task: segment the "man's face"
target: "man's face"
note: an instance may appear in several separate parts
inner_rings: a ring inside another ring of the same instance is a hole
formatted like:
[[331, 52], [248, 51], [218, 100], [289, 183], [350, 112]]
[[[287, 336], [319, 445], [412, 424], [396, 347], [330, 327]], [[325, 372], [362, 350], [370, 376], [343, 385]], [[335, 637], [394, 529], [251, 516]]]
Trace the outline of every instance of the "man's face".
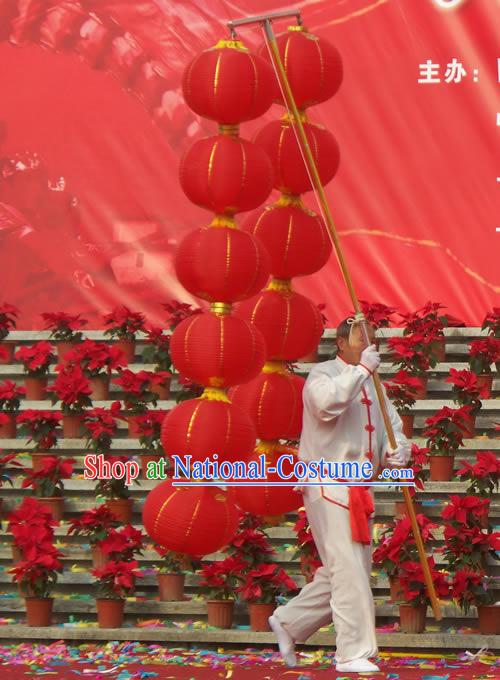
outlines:
[[[364, 335], [360, 326], [361, 325], [355, 325], [351, 332], [350, 344], [349, 339], [339, 338], [338, 343], [340, 352], [343, 359], [350, 364], [358, 364], [360, 360], [362, 351], [368, 346], [364, 339]], [[369, 344], [373, 344], [375, 340], [375, 330], [372, 326], [368, 326]]]

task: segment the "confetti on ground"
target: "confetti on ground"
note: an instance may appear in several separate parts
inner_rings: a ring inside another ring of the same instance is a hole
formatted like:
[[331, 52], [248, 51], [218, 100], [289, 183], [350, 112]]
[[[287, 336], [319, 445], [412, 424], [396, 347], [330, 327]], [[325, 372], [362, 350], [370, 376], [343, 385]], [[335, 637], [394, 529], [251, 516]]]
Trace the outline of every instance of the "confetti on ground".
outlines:
[[[285, 667], [275, 649], [214, 650], [176, 648], [155, 644], [148, 645], [137, 642], [124, 642], [90, 643], [74, 646], [58, 641], [48, 645], [23, 643], [16, 645], [0, 646], [0, 665], [9, 666], [9, 680], [42, 675], [52, 678], [88, 678], [92, 680], [144, 680], [156, 678], [160, 680], [207, 680], [214, 677], [220, 680], [277, 680], [349, 680], [354, 675], [341, 676], [334, 673], [334, 652], [317, 649], [298, 652], [299, 665], [293, 671]], [[381, 653], [378, 662], [382, 672], [361, 676], [366, 680], [486, 680], [500, 677], [500, 658], [485, 650], [476, 653], [466, 652], [459, 654], [427, 654]]]

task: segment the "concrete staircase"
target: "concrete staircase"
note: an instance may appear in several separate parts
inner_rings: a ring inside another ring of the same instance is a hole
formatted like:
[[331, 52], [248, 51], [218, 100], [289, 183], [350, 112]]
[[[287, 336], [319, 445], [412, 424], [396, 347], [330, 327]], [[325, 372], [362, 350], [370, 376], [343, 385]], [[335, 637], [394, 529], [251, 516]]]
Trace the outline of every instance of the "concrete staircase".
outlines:
[[[226, 631], [206, 627], [206, 606], [199, 595], [197, 574], [189, 574], [186, 578], [186, 602], [158, 602], [154, 569], [157, 554], [149, 548], [139, 560], [145, 576], [139, 581], [135, 598], [130, 598], [126, 605], [126, 626], [121, 629], [105, 630], [97, 628], [92, 579], [87, 570], [91, 565], [90, 550], [84, 539], [66, 536], [66, 522], [56, 529], [56, 536], [65, 555], [65, 573], [60, 577], [55, 593], [55, 625], [49, 628], [29, 628], [24, 625], [24, 604], [7, 571], [12, 563], [10, 539], [4, 522], [0, 550], [0, 617], [5, 625], [0, 625], [0, 639], [5, 640], [138, 640], [170, 643], [176, 646], [263, 645], [275, 644], [272, 634], [250, 632], [244, 603], [236, 606], [236, 628]], [[429, 609], [426, 633], [419, 635], [402, 634], [393, 627], [399, 616], [397, 607], [389, 602], [387, 579], [384, 574], [373, 573], [373, 589], [376, 605], [379, 643], [381, 647], [408, 649], [473, 649], [487, 646], [491, 650], [500, 648], [500, 636], [478, 635], [475, 611], [465, 616], [453, 605], [443, 605], [443, 622], [435, 622]], [[421, 435], [425, 419], [446, 403], [451, 406], [451, 386], [443, 381], [451, 368], [466, 368], [467, 343], [483, 334], [476, 328], [446, 328], [447, 362], [439, 364], [429, 374], [428, 399], [417, 402], [414, 409], [416, 416], [414, 442], [425, 445]], [[477, 424], [477, 437], [467, 440], [457, 460], [473, 460], [478, 450], [500, 451], [500, 437], [493, 424], [500, 421], [500, 376], [494, 377], [492, 398], [484, 402]], [[75, 478], [66, 482], [66, 519], [95, 506], [94, 483], [83, 480], [82, 472], [84, 441], [77, 439], [60, 439], [57, 451], [77, 459]], [[294, 517], [291, 513], [283, 524], [268, 529], [280, 563], [291, 572], [301, 586], [304, 581], [298, 563], [292, 556], [295, 550]], [[466, 484], [454, 481], [447, 483], [428, 482], [422, 497], [425, 513], [430, 517], [437, 517], [450, 494], [464, 494]], [[376, 522], [381, 525], [394, 515], [394, 501], [401, 498], [401, 493], [391, 487], [376, 490]], [[4, 513], [19, 503], [31, 491], [21, 490], [21, 477], [15, 476], [14, 489], [7, 486], [0, 490]], [[380, 370], [382, 379], [387, 379], [395, 372], [390, 363], [384, 338], [402, 333], [401, 329], [384, 329], [376, 333], [381, 339], [382, 364]], [[140, 528], [142, 501], [155, 482], [143, 480], [132, 489], [134, 501], [134, 524]], [[20, 461], [30, 466], [29, 447], [25, 439], [0, 440], [2, 450], [21, 452]], [[16, 331], [7, 338], [17, 346], [48, 338], [48, 332]], [[140, 450], [138, 441], [127, 437], [124, 429], [113, 443], [113, 450], [134, 455]], [[326, 329], [320, 347], [320, 360], [327, 359], [334, 353], [335, 331]], [[23, 383], [22, 367], [17, 364], [0, 365], [0, 380], [8, 379]], [[335, 637], [331, 629], [322, 629], [308, 641], [307, 645], [333, 646]], [[20, 408], [55, 409], [49, 401], [37, 402], [24, 401]], [[491, 522], [500, 526], [500, 501], [495, 498], [490, 512]], [[132, 370], [154, 369], [142, 362], [140, 339]], [[109, 407], [112, 401], [121, 397], [120, 392], [112, 385], [111, 401], [93, 402], [95, 406]], [[500, 563], [490, 559], [489, 571], [500, 576]], [[86, 336], [96, 340], [106, 339], [101, 331], [87, 331]], [[176, 405], [173, 400], [158, 402], [158, 408], [168, 409]], [[298, 363], [297, 370], [305, 376], [312, 365]], [[142, 625], [151, 620], [161, 620], [162, 626]], [[432, 547], [442, 546], [442, 533], [438, 533], [438, 540]], [[208, 556], [204, 560], [221, 559], [221, 553]], [[174, 395], [179, 386], [174, 382], [172, 388]], [[443, 561], [436, 555], [438, 564]]]

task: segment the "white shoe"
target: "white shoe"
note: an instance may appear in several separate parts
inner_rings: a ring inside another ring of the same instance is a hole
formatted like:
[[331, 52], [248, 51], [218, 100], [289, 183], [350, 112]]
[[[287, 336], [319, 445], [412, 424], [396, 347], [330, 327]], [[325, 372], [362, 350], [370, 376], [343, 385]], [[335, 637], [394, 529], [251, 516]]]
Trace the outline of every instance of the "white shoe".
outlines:
[[380, 670], [380, 668], [365, 658], [360, 658], [348, 662], [336, 664], [336, 671], [341, 672], [363, 673], [368, 672], [376, 672]]
[[297, 664], [297, 660], [294, 651], [295, 644], [292, 638], [276, 617], [273, 614], [268, 620], [271, 628], [277, 639], [281, 656], [285, 664], [289, 667], [295, 667]]

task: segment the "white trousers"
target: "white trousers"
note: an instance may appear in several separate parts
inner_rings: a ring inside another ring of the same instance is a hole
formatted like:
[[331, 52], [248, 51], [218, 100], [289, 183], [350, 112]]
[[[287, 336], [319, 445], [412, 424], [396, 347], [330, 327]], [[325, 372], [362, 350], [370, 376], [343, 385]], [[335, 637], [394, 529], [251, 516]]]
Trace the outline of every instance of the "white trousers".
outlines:
[[336, 634], [336, 663], [343, 663], [360, 658], [369, 658], [377, 655], [374, 603], [370, 585], [371, 558], [372, 548], [352, 541], [348, 510], [323, 498], [308, 499], [308, 491], [313, 487], [306, 487], [304, 494], [304, 504], [313, 537], [323, 565], [316, 571], [313, 581], [306, 585], [297, 596], [290, 600], [287, 604], [276, 609], [275, 615], [296, 642], [303, 642], [319, 629], [333, 621]]

